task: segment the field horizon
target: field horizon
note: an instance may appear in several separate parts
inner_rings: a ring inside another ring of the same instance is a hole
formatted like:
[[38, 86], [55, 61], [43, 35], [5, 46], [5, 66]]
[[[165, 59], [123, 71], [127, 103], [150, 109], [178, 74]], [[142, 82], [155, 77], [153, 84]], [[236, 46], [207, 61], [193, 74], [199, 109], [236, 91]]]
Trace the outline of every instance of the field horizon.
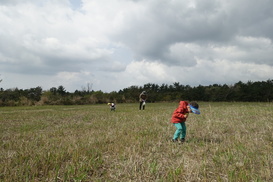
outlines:
[[187, 120], [187, 135], [185, 144], [172, 143], [171, 139], [176, 129], [170, 122], [171, 116], [178, 103], [147, 103], [145, 110], [138, 110], [138, 103], [126, 104], [117, 104], [117, 111], [111, 111], [107, 104], [87, 105], [59, 106], [0, 107], [0, 130], [1, 134], [0, 163], [0, 181], [6, 182], [13, 181], [83, 181], [175, 181], [273, 181], [273, 137], [272, 133], [273, 123], [273, 103], [247, 102], [199, 102], [201, 115], [190, 114]]

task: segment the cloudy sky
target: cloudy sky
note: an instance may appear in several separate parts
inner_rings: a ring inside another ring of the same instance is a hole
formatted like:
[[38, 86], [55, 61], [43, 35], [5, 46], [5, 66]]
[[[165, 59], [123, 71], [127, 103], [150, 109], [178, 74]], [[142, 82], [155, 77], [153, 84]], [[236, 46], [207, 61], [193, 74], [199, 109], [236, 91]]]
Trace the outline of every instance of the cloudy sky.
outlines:
[[72, 92], [91, 85], [93, 90], [101, 90], [105, 92], [118, 91], [133, 85], [142, 86], [147, 83], [164, 84], [172, 84], [176, 82], [191, 86], [216, 84], [233, 84], [239, 81], [265, 81], [273, 78], [273, 0], [268, 0], [0, 0], [0, 76], [1, 82], [0, 87], [5, 89], [14, 88], [26, 89], [40, 86], [45, 90], [62, 85], [67, 91]]

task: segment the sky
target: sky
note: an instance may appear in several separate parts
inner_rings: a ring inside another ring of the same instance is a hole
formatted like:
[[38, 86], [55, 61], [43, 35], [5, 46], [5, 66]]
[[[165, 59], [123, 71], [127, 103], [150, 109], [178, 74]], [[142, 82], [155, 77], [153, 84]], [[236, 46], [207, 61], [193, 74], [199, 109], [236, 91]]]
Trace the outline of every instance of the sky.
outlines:
[[54, 87], [62, 86], [69, 92], [88, 89], [106, 92], [118, 91], [131, 86], [142, 86], [147, 83], [171, 85], [176, 82], [185, 85], [196, 86], [200, 85], [223, 84], [231, 85], [240, 81], [244, 82], [253, 81], [265, 81], [273, 78], [273, 0], [267, 0], [112, 0], [0, 0], [0, 81], [0, 88], [7, 89], [14, 88], [25, 89], [34, 88], [40, 86], [44, 91]]

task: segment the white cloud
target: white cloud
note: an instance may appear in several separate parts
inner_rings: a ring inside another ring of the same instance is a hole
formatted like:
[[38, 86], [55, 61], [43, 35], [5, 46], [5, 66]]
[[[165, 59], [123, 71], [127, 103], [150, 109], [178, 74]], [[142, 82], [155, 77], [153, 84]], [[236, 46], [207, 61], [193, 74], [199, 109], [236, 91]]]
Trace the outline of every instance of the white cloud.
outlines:
[[144, 83], [150, 83], [154, 82], [156, 83], [169, 81], [167, 69], [168, 67], [161, 63], [157, 62], [148, 62], [144, 60], [143, 61], [137, 62], [133, 62], [127, 66], [127, 68], [125, 74], [128, 75], [139, 84]]
[[263, 0], [259, 1], [249, 0], [236, 1], [202, 0], [169, 1], [163, 0], [138, 0], [115, 0], [111, 1], [101, 0], [62, 0], [58, 1], [50, 0], [27, 0], [23, 1], [9, 0], [2, 0], [0, 4], [0, 73], [3, 80], [0, 86], [6, 89], [13, 87], [25, 88], [40, 86], [46, 89], [63, 85], [67, 90], [72, 91], [79, 89], [87, 83], [93, 83], [93, 89], [110, 91], [122, 89], [132, 85], [142, 85], [146, 83], [169, 84], [176, 82], [192, 85], [203, 85], [217, 83], [232, 83], [240, 81], [272, 79], [273, 55], [272, 41], [273, 37], [273, 15], [272, 11], [273, 1]]

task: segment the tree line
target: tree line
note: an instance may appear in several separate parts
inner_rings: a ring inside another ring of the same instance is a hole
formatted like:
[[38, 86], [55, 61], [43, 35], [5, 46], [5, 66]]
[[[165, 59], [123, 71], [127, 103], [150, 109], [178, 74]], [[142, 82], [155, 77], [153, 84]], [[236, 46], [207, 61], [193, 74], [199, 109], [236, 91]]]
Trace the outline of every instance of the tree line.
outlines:
[[131, 86], [118, 91], [115, 91], [108, 93], [86, 89], [81, 90], [77, 90], [73, 93], [67, 92], [63, 86], [53, 87], [45, 91], [39, 86], [35, 88], [25, 89], [20, 89], [16, 88], [10, 89], [6, 89], [0, 88], [0, 106], [48, 105], [74, 105], [97, 104], [112, 102], [119, 103], [131, 103], [138, 102], [140, 93], [145, 90], [148, 94], [148, 98], [147, 102], [172, 102], [182, 100], [208, 101], [217, 102], [223, 101], [228, 102], [238, 101], [249, 102], [273, 102], [273, 80], [269, 80], [265, 81], [259, 81], [255, 82], [249, 81], [246, 84], [240, 81], [232, 85], [222, 84], [215, 84], [207, 86], [201, 86], [203, 85], [195, 86], [183, 85], [178, 82], [176, 82], [170, 85], [166, 84], [161, 84], [161, 85], [149, 83], [145, 84], [142, 86]]

